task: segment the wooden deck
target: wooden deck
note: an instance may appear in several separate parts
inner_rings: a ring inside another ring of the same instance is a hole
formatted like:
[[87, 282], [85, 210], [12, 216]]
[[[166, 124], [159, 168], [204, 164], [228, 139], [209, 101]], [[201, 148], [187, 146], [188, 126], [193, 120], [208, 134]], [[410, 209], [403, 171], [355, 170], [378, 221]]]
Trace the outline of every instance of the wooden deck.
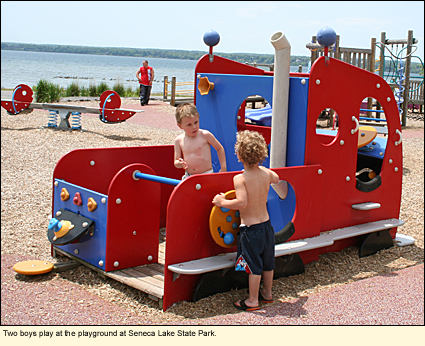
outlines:
[[107, 277], [122, 283], [148, 294], [149, 298], [158, 302], [161, 309], [164, 292], [164, 275], [165, 253], [165, 229], [161, 229], [160, 234], [160, 239], [158, 259], [158, 263], [154, 263], [150, 264], [108, 272], [103, 271], [103, 270], [84, 261], [73, 255], [66, 252], [59, 247], [55, 246], [53, 251], [70, 258], [84, 265], [97, 272], [101, 276], [105, 278]]

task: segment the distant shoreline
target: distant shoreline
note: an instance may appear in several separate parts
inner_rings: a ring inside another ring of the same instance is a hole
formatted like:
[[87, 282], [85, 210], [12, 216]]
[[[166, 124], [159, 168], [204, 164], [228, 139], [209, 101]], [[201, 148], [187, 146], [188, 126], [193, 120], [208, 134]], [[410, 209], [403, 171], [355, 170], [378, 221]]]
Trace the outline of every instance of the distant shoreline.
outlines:
[[[127, 57], [158, 58], [165, 59], [190, 60], [196, 61], [208, 52], [206, 51], [195, 51], [167, 49], [135, 48], [103, 47], [81, 46], [64, 45], [42, 44], [34, 44], [7, 42], [1, 42], [1, 50], [20, 51], [51, 53], [80, 54], [114, 56]], [[239, 62], [243, 63], [274, 64], [274, 54], [240, 53], [228, 53], [214, 52], [219, 56]], [[291, 56], [290, 65], [308, 67], [310, 60], [310, 56]], [[422, 67], [420, 63], [411, 62], [411, 74], [420, 74]]]
[[[190, 60], [199, 60], [199, 58], [208, 53], [207, 49], [203, 51], [175, 50], [162, 49], [138, 48], [97, 47], [85, 46], [57, 45], [49, 44], [34, 44], [7, 42], [1, 42], [1, 49], [5, 50], [56, 53], [87, 54], [96, 55], [125, 56], [132, 57], [155, 58], [171, 59]], [[274, 54], [238, 53], [224, 53], [216, 52], [214, 53], [225, 58], [244, 63], [271, 64], [274, 62]], [[310, 56], [291, 56], [291, 65], [297, 65], [307, 66], [310, 60]]]

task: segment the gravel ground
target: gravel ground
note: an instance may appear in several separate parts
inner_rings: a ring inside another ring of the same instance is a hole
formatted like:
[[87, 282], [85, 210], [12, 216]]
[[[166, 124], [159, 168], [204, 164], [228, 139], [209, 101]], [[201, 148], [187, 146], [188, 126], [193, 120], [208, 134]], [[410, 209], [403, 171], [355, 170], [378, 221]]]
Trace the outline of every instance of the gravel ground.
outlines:
[[[233, 291], [205, 298], [195, 303], [179, 302], [165, 312], [160, 310], [157, 303], [149, 299], [144, 293], [110, 279], [103, 279], [89, 269], [82, 266], [67, 272], [43, 275], [37, 278], [17, 275], [3, 275], [3, 263], [33, 259], [45, 260], [55, 262], [50, 255], [50, 245], [46, 236], [48, 217], [51, 212], [51, 178], [56, 163], [65, 154], [73, 149], [84, 148], [171, 144], [179, 131], [165, 129], [127, 122], [110, 125], [104, 124], [96, 117], [82, 116], [83, 131], [60, 131], [43, 128], [48, 122], [48, 111], [35, 111], [30, 114], [9, 115], [1, 109], [1, 195], [2, 289], [2, 324], [6, 324], [11, 313], [8, 309], [16, 309], [16, 305], [4, 303], [3, 299], [13, 299], [13, 286], [20, 283], [40, 283], [44, 286], [39, 294], [47, 294], [61, 288], [63, 283], [67, 282], [78, 287], [78, 294], [86, 292], [89, 298], [78, 298], [81, 305], [90, 307], [92, 298], [96, 296], [115, 306], [118, 312], [115, 320], [105, 318], [106, 324], [132, 324], [137, 320], [145, 324], [213, 323], [221, 316], [224, 324], [227, 317], [238, 314], [231, 303], [247, 294], [247, 290]], [[402, 202], [400, 218], [405, 221], [405, 225], [399, 228], [398, 232], [416, 238], [415, 244], [407, 247], [394, 247], [372, 256], [360, 259], [357, 248], [350, 247], [340, 252], [321, 255], [318, 261], [306, 265], [304, 274], [274, 280], [273, 294], [277, 304], [300, 301], [321, 292], [336, 292], [346, 284], [369, 278], [391, 278], [391, 273], [424, 264], [424, 155], [423, 121], [408, 120], [408, 125], [404, 132], [403, 149], [404, 162]], [[173, 116], [175, 108], [157, 101], [144, 108], [152, 107], [156, 112]], [[57, 308], [76, 314], [80, 311], [77, 305], [62, 309], [58, 301]], [[73, 102], [79, 105], [97, 108], [98, 102]], [[134, 104], [135, 100], [123, 100], [122, 109], [127, 104]], [[253, 324], [253, 316], [239, 321]], [[36, 324], [36, 320], [24, 320], [22, 324]], [[283, 319], [277, 323], [286, 323]]]

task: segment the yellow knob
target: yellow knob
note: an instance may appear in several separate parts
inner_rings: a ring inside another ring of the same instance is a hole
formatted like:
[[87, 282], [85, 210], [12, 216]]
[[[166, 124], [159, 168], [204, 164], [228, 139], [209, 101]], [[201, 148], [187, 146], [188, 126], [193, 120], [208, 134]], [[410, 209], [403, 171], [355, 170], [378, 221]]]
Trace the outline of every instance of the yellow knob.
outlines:
[[59, 222], [63, 225], [62, 226], [58, 231], [54, 232], [55, 236], [53, 240], [55, 240], [58, 238], [62, 237], [68, 233], [68, 231], [69, 231], [74, 228], [74, 226], [71, 222], [66, 220], [63, 220]]
[[61, 200], [64, 201], [68, 200], [69, 198], [70, 197], [68, 192], [66, 188], [62, 188], [60, 196], [61, 196]]
[[93, 211], [97, 208], [97, 204], [95, 200], [91, 197], [88, 199], [87, 208], [88, 206], [88, 211], [92, 212]]
[[200, 90], [201, 95], [206, 95], [210, 92], [209, 91], [214, 89], [214, 83], [209, 81], [208, 78], [209, 77], [203, 77], [199, 79], [198, 88], [199, 92]]

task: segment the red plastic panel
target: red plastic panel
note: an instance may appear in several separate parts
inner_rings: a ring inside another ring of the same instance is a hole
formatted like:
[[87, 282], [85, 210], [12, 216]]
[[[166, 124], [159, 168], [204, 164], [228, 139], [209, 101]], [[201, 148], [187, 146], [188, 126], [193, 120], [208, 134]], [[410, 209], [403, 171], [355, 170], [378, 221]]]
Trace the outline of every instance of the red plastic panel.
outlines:
[[[332, 58], [326, 63], [325, 57], [320, 57], [313, 65], [310, 75], [305, 165], [318, 164], [323, 165], [323, 175], [325, 184], [330, 188], [324, 191], [321, 206], [321, 231], [351, 226], [357, 224], [392, 218], [398, 218], [401, 200], [402, 169], [402, 145], [395, 146], [395, 142], [399, 140], [396, 130], [401, 131], [400, 121], [395, 99], [389, 85], [379, 76]], [[362, 192], [356, 189], [356, 183], [357, 143], [358, 133], [350, 134], [356, 124], [352, 119], [353, 115], [359, 120], [359, 111], [362, 100], [367, 97], [373, 97], [382, 105], [386, 115], [388, 127], [388, 142], [381, 172], [382, 186], [371, 192]], [[320, 112], [325, 108], [333, 108], [339, 115], [339, 132], [334, 141], [328, 144], [321, 143], [316, 133], [316, 122]], [[371, 201], [381, 203], [381, 208], [372, 210], [366, 212], [352, 209], [351, 205]]]
[[209, 61], [209, 56], [210, 55], [206, 54], [199, 59], [195, 67], [195, 73], [209, 73], [232, 74], [255, 75], [264, 75], [264, 70], [242, 63], [237, 62], [226, 58], [214, 55], [213, 63]]
[[[225, 58], [218, 56], [214, 55], [213, 63], [209, 61], [209, 56], [210, 55], [206, 54], [199, 59], [195, 67], [195, 81], [198, 73], [210, 73], [231, 74], [254, 75], [262, 75], [266, 74], [264, 70]], [[193, 97], [195, 97], [194, 101], [196, 105], [196, 89]], [[195, 83], [195, 89], [197, 84]]]
[[121, 99], [118, 93], [112, 90], [106, 90], [101, 94], [100, 99], [99, 107], [101, 112], [103, 108], [108, 109], [115, 109], [120, 108], [121, 104]]
[[121, 105], [121, 99], [118, 93], [112, 90], [105, 90], [100, 97], [99, 110], [100, 110], [103, 121], [108, 122], [121, 122], [133, 116], [136, 112], [119, 110], [118, 109]]
[[18, 84], [20, 85], [16, 86], [13, 92], [13, 100], [9, 101], [1, 101], [1, 106], [5, 109], [10, 113], [17, 114], [23, 110], [28, 108], [29, 104], [33, 101], [33, 92], [31, 88], [27, 85], [23, 84]]
[[[221, 247], [215, 243], [210, 234], [209, 227], [209, 216], [213, 206], [212, 199], [217, 193], [224, 192], [234, 189], [233, 182], [233, 176], [241, 172], [230, 172], [213, 174], [195, 175], [190, 177], [177, 186], [169, 201], [167, 220], [167, 243], [166, 250], [164, 298], [163, 302], [164, 310], [169, 306], [178, 301], [185, 300], [191, 301], [193, 290], [200, 276], [182, 275], [173, 282], [173, 273], [166, 268], [170, 265], [217, 255], [223, 253], [236, 251], [236, 247], [228, 248]], [[294, 222], [296, 232], [292, 239], [297, 239], [319, 235], [320, 227], [320, 197], [322, 193], [322, 175], [318, 173], [321, 165], [283, 168], [275, 169], [281, 179], [288, 181], [293, 187], [296, 194], [297, 204], [293, 222]]]
[[209, 216], [213, 206], [212, 199], [218, 192], [226, 192], [233, 189], [233, 176], [240, 172], [229, 172], [225, 173], [202, 174], [190, 176], [177, 186], [170, 198], [167, 212], [165, 274], [163, 306], [164, 311], [175, 302], [183, 300], [191, 301], [194, 287], [199, 279], [199, 275], [182, 275], [173, 283], [173, 273], [167, 269], [168, 265], [216, 255], [223, 253], [236, 251], [236, 247], [230, 248], [223, 248], [216, 244], [210, 235], [209, 226]]
[[[62, 157], [56, 165], [53, 175], [53, 179], [62, 179], [70, 183], [84, 187], [103, 194], [107, 194], [110, 184], [116, 173], [124, 167], [134, 163], [142, 163], [152, 168], [158, 175], [176, 179], [180, 179], [182, 175], [182, 171], [174, 167], [174, 145], [165, 145], [163, 146], [119, 147], [115, 148], [104, 148], [82, 149], [73, 150]], [[164, 185], [161, 189], [161, 226], [165, 226], [165, 218], [168, 199], [174, 187], [170, 185]]]
[[137, 170], [142, 173], [157, 174], [149, 167], [142, 164], [132, 164], [119, 171], [112, 180], [108, 193], [108, 204], [105, 269], [109, 271], [157, 262], [158, 258], [160, 215], [160, 196], [161, 184], [140, 179], [134, 180], [133, 173]]

